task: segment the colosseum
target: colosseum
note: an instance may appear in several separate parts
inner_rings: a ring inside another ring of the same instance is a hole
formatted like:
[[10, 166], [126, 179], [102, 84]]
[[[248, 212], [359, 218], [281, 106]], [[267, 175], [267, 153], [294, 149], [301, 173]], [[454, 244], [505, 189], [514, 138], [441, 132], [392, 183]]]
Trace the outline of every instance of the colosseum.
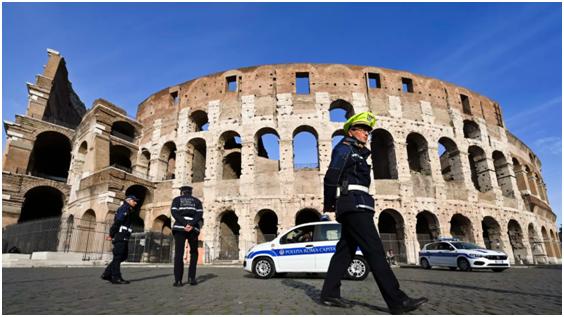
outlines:
[[[418, 263], [417, 252], [423, 244], [440, 236], [451, 236], [506, 252], [514, 264], [561, 263], [561, 253], [555, 214], [550, 207], [538, 157], [505, 127], [500, 106], [496, 101], [459, 86], [408, 72], [377, 67], [334, 64], [291, 64], [265, 65], [235, 69], [198, 78], [163, 89], [149, 96], [139, 104], [135, 118], [128, 116], [125, 110], [103, 99], [96, 99], [88, 110], [71, 87], [64, 58], [58, 52], [48, 49], [48, 62], [34, 83], [27, 83], [29, 97], [26, 114], [15, 117], [15, 122], [4, 121], [7, 139], [3, 163], [3, 252], [15, 248], [24, 253], [43, 251], [83, 254], [83, 259], [101, 259], [109, 254], [110, 247], [103, 238], [116, 210], [126, 195], [134, 194], [141, 198], [139, 213], [134, 222], [134, 238], [130, 246], [130, 261], [170, 261], [170, 203], [181, 185], [192, 184], [195, 195], [204, 202], [205, 223], [200, 239], [200, 260], [206, 263], [242, 261], [246, 252], [253, 244], [271, 240], [277, 234], [297, 224], [318, 220], [322, 206], [323, 178], [329, 164], [333, 144], [343, 135], [342, 120], [332, 121], [334, 112], [346, 118], [357, 112], [372, 111], [378, 118], [370, 140], [372, 175], [371, 193], [376, 199], [375, 221], [386, 248], [392, 248], [403, 263]], [[312, 138], [317, 146], [297, 149], [295, 139], [301, 136]], [[295, 162], [295, 153], [309, 150], [313, 161], [304, 164]], [[275, 139], [278, 156], [266, 148], [265, 136]]]

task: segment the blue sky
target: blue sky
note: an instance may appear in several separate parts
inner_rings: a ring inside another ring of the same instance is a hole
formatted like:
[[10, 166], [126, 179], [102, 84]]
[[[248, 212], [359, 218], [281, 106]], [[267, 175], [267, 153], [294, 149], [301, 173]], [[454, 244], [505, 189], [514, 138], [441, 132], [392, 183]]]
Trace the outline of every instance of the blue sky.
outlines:
[[[47, 60], [46, 48], [58, 49], [66, 59], [70, 78], [76, 91], [88, 108], [97, 97], [102, 97], [126, 109], [130, 116], [135, 116], [137, 105], [149, 95], [163, 88], [197, 77], [224, 70], [262, 64], [297, 62], [358, 64], [404, 70], [447, 81], [465, 87], [500, 102], [507, 128], [532, 148], [542, 161], [544, 179], [548, 187], [550, 202], [561, 223], [562, 135], [562, 12], [561, 3], [447, 4], [376, 3], [366, 4], [212, 4], [178, 3], [169, 4], [127, 3], [65, 4], [3, 3], [2, 88], [3, 120], [14, 120], [14, 114], [25, 114], [27, 101], [26, 82], [33, 82]], [[5, 134], [3, 130], [3, 152], [5, 145]]]

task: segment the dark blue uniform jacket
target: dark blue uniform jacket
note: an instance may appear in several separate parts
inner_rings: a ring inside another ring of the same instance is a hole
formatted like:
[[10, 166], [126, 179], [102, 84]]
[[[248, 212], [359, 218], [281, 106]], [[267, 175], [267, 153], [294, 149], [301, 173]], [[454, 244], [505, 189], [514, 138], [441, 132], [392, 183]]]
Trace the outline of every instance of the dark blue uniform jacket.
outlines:
[[114, 218], [114, 222], [110, 229], [110, 236], [114, 242], [128, 240], [131, 234], [131, 227], [132, 215], [135, 210], [125, 201], [118, 209]]
[[[370, 194], [362, 191], [354, 190], [348, 190], [348, 185], [361, 185], [366, 187], [370, 187], [370, 165], [365, 161], [370, 155], [370, 150], [360, 145], [356, 139], [348, 137], [344, 137], [336, 146], [333, 150], [330, 164], [327, 172], [324, 178], [324, 210], [335, 209], [337, 221], [344, 213], [357, 212], [369, 212], [374, 213], [374, 199]], [[340, 195], [337, 199], [337, 187], [340, 187]]]
[[195, 197], [186, 195], [187, 196], [179, 196], [174, 198], [172, 204], [171, 209], [171, 213], [175, 221], [172, 230], [183, 231], [185, 226], [189, 224], [198, 232], [203, 224], [203, 209], [201, 201]]

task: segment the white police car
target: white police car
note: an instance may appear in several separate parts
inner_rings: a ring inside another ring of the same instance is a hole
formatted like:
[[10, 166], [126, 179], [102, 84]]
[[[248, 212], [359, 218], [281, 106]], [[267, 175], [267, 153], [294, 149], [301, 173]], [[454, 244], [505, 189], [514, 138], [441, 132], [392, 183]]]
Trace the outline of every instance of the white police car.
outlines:
[[486, 249], [472, 243], [460, 241], [456, 239], [441, 239], [435, 242], [426, 244], [419, 253], [419, 261], [421, 266], [425, 269], [429, 269], [433, 266], [438, 266], [449, 267], [452, 271], [458, 268], [462, 271], [470, 271], [473, 269], [491, 269], [495, 272], [501, 272], [510, 267], [510, 263], [506, 254], [502, 252]]
[[[246, 271], [254, 273], [256, 277], [266, 279], [277, 273], [302, 272], [311, 273], [326, 273], [328, 269], [330, 260], [336, 249], [336, 245], [340, 237], [341, 231], [341, 225], [334, 221], [322, 221], [303, 224], [294, 227], [281, 234], [271, 241], [253, 246], [246, 254], [243, 266]], [[360, 251], [356, 250], [356, 254], [348, 268], [344, 277], [355, 280], [362, 280], [366, 278], [369, 272], [369, 268]]]

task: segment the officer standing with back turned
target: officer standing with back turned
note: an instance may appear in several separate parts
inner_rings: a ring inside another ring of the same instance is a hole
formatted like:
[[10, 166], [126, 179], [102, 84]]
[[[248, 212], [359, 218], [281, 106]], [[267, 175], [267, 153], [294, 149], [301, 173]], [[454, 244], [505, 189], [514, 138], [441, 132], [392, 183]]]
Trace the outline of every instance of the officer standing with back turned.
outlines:
[[188, 240], [190, 248], [190, 262], [188, 276], [188, 283], [191, 285], [197, 285], [196, 274], [196, 267], [198, 259], [198, 238], [203, 222], [203, 208], [200, 200], [192, 196], [192, 186], [182, 186], [180, 189], [181, 195], [173, 199], [171, 209], [171, 213], [174, 219], [174, 224], [172, 228], [175, 244], [174, 269], [174, 273], [175, 281], [173, 286], [178, 287], [183, 286], [182, 281], [184, 266], [183, 260], [186, 240]]
[[120, 269], [120, 264], [128, 258], [128, 241], [132, 231], [131, 227], [132, 215], [139, 200], [136, 196], [131, 195], [126, 197], [125, 201], [118, 209], [114, 218], [114, 222], [110, 229], [109, 236], [106, 240], [111, 240], [113, 245], [113, 259], [106, 268], [101, 278], [109, 281], [113, 284], [129, 284], [129, 281], [123, 280]]
[[321, 293], [321, 301], [324, 305], [348, 308], [352, 307], [351, 303], [341, 298], [340, 289], [342, 279], [358, 247], [362, 251], [384, 299], [391, 313], [400, 314], [414, 310], [427, 301], [424, 297], [416, 299], [408, 297], [400, 288], [399, 283], [386, 260], [386, 254], [374, 223], [374, 198], [369, 194], [370, 178], [370, 167], [366, 161], [371, 152], [365, 146], [369, 136], [376, 122], [374, 115], [368, 111], [350, 117], [344, 125], [345, 136], [333, 149], [330, 165], [324, 179], [324, 212], [336, 212], [336, 220], [342, 225], [340, 239], [336, 246], [336, 251], [331, 260]]

